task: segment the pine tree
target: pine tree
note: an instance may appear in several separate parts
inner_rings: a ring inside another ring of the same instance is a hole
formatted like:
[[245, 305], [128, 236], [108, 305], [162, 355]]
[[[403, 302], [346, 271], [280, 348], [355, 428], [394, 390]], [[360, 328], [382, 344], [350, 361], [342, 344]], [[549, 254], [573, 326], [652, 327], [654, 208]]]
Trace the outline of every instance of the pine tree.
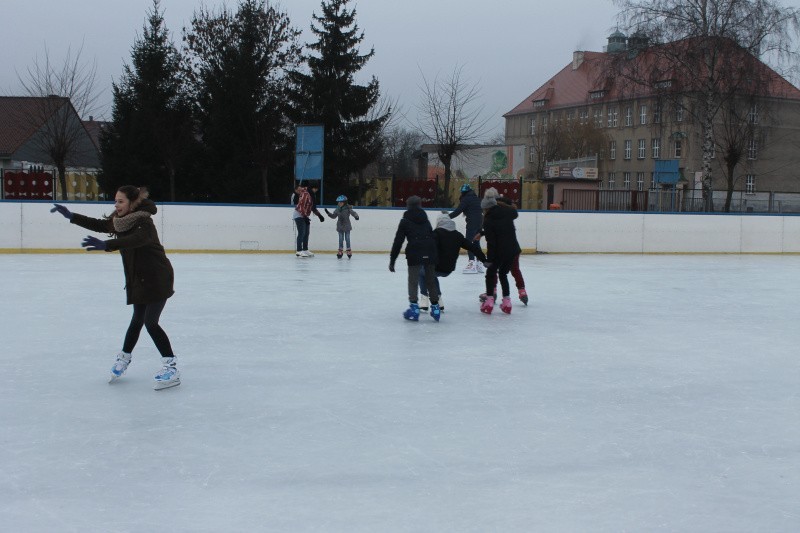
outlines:
[[378, 80], [374, 76], [366, 86], [355, 83], [355, 76], [374, 54], [374, 48], [365, 54], [360, 54], [358, 48], [364, 36], [356, 24], [356, 10], [347, 8], [349, 0], [329, 0], [321, 2], [322, 16], [314, 14], [311, 29], [319, 40], [307, 46], [317, 54], [306, 56], [307, 72], [293, 71], [292, 116], [296, 123], [321, 124], [325, 127], [324, 179], [332, 196], [346, 190], [348, 178], [378, 158], [382, 144], [375, 142], [391, 113], [390, 109], [375, 116], [371, 111], [378, 104], [380, 95]]
[[291, 127], [286, 110], [287, 71], [296, 67], [300, 60], [300, 49], [296, 42], [299, 32], [291, 27], [288, 16], [262, 0], [242, 0], [235, 13], [225, 8], [215, 14], [203, 9], [193, 17], [191, 30], [185, 37], [188, 73], [197, 107], [196, 115], [204, 148], [203, 183], [213, 200], [237, 202], [269, 202], [283, 192], [288, 199], [291, 183], [286, 177], [292, 169]]
[[155, 198], [185, 199], [190, 197], [189, 182], [189, 155], [193, 146], [191, 109], [186, 96], [180, 70], [180, 55], [170, 39], [164, 22], [159, 0], [154, 0], [141, 37], [134, 42], [131, 55], [132, 66], [126, 64], [120, 82], [113, 84], [113, 107], [111, 124], [104, 129], [100, 139], [102, 168], [98, 183], [107, 194], [112, 194], [121, 184], [147, 185]]

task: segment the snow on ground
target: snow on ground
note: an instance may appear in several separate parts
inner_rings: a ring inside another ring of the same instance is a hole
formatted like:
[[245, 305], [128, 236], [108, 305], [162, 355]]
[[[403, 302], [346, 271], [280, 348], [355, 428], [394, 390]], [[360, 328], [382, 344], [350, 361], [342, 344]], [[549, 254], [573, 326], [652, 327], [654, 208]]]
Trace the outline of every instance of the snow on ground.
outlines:
[[310, 260], [287, 255], [172, 254], [177, 288], [161, 319], [178, 355], [183, 384], [164, 391], [151, 390], [159, 356], [144, 330], [126, 377], [109, 386], [108, 374], [132, 311], [125, 306], [121, 263], [117, 254], [69, 255], [0, 255], [0, 530], [30, 532], [199, 531], [757, 531], [800, 531], [800, 379], [798, 311], [800, 258], [795, 256], [711, 256], [541, 255], [521, 257], [532, 303], [524, 308], [514, 296], [513, 314], [484, 316], [478, 310], [483, 277], [456, 273], [442, 280], [446, 311], [440, 324], [425, 316], [417, 323], [404, 322], [406, 272], [388, 273], [388, 255], [355, 255], [351, 261], [321, 254]]

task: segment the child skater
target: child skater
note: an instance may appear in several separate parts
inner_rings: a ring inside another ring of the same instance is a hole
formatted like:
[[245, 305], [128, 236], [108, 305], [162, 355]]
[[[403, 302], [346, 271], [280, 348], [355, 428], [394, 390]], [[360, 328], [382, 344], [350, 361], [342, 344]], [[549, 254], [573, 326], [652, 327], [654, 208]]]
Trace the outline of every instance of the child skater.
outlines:
[[[460, 251], [462, 248], [471, 253], [482, 263], [487, 260], [480, 247], [479, 243], [468, 239], [456, 229], [456, 225], [446, 211], [437, 218], [437, 226], [434, 232], [437, 250], [437, 260], [435, 268], [435, 281], [438, 294], [440, 311], [445, 311], [438, 277], [447, 277], [455, 270]], [[420, 309], [427, 310], [429, 305], [429, 297], [424, 272], [421, 271], [419, 279], [420, 299]]]
[[426, 213], [421, 207], [421, 199], [417, 196], [410, 196], [407, 201], [407, 208], [398, 226], [390, 254], [389, 270], [395, 273], [395, 262], [399, 254], [404, 241], [408, 241], [405, 251], [408, 268], [408, 292], [410, 305], [403, 315], [407, 320], [419, 321], [419, 311], [417, 287], [420, 271], [424, 269], [426, 282], [431, 304], [430, 314], [438, 323], [441, 314], [438, 302], [438, 290], [435, 282], [436, 246], [432, 228]]
[[124, 340], [123, 346], [111, 370], [110, 382], [114, 382], [124, 374], [129, 364], [142, 327], [146, 328], [162, 357], [162, 368], [154, 377], [156, 391], [180, 385], [180, 375], [168, 336], [159, 325], [159, 319], [168, 298], [173, 295], [174, 272], [157, 235], [156, 227], [151, 218], [157, 211], [156, 205], [150, 200], [146, 189], [127, 185], [119, 188], [115, 196], [114, 212], [107, 218], [97, 219], [70, 212], [67, 207], [57, 204], [50, 211], [60, 213], [74, 224], [95, 232], [110, 234], [113, 238], [105, 241], [89, 235], [81, 242], [87, 251], [119, 251], [122, 259], [126, 285], [127, 305], [133, 305], [133, 315]]
[[[520, 301], [527, 306], [529, 299], [525, 287], [525, 282], [519, 266], [519, 253], [515, 258], [511, 268], [511, 274], [514, 279]], [[503, 205], [516, 210], [516, 205], [509, 199], [499, 195], [498, 191], [493, 187], [489, 187], [484, 194], [485, 197], [494, 197], [499, 205]], [[478, 296], [481, 302], [485, 301], [487, 295], [485, 293]], [[496, 287], [493, 295], [496, 299]]]
[[507, 276], [516, 257], [521, 253], [521, 248], [517, 242], [514, 221], [519, 215], [515, 209], [499, 204], [494, 196], [486, 196], [480, 201], [484, 213], [482, 234], [486, 237], [488, 265], [485, 272], [486, 293], [487, 297], [480, 307], [481, 312], [491, 314], [494, 306], [496, 285], [499, 277], [503, 298], [500, 307], [504, 313], [510, 314], [512, 308], [510, 298], [510, 290]]
[[325, 212], [330, 218], [337, 219], [336, 229], [339, 236], [339, 245], [337, 255], [337, 259], [341, 259], [343, 255], [343, 244], [346, 244], [346, 253], [349, 260], [352, 256], [350, 234], [352, 227], [350, 220], [351, 214], [356, 221], [360, 218], [351, 205], [347, 203], [347, 196], [341, 195], [336, 198], [337, 206], [332, 213], [325, 207]]

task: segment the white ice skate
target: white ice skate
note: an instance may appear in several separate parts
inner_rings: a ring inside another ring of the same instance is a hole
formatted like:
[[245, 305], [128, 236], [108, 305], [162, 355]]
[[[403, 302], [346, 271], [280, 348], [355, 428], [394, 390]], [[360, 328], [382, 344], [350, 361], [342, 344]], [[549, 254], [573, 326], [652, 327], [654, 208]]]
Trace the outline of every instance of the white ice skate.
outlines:
[[154, 377], [155, 382], [154, 389], [156, 390], [160, 390], [180, 385], [180, 373], [176, 366], [176, 357], [162, 357], [163, 366], [159, 372]]
[[430, 301], [428, 296], [426, 295], [420, 295], [419, 302], [419, 308], [422, 310], [427, 311], [430, 305]]
[[470, 260], [465, 267], [462, 272], [464, 274], [474, 274], [478, 273], [476, 265], [474, 260]]
[[130, 364], [132, 355], [121, 351], [117, 355], [116, 360], [111, 370], [111, 376], [108, 383], [112, 383], [121, 377], [126, 371], [129, 364]]

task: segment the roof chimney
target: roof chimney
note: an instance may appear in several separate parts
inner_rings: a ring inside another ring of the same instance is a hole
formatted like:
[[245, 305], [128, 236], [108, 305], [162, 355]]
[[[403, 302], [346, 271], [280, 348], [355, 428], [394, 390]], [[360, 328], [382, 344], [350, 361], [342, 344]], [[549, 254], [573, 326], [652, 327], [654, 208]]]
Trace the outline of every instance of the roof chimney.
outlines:
[[573, 53], [572, 70], [577, 70], [584, 60], [584, 52], [582, 51], [574, 51]]

